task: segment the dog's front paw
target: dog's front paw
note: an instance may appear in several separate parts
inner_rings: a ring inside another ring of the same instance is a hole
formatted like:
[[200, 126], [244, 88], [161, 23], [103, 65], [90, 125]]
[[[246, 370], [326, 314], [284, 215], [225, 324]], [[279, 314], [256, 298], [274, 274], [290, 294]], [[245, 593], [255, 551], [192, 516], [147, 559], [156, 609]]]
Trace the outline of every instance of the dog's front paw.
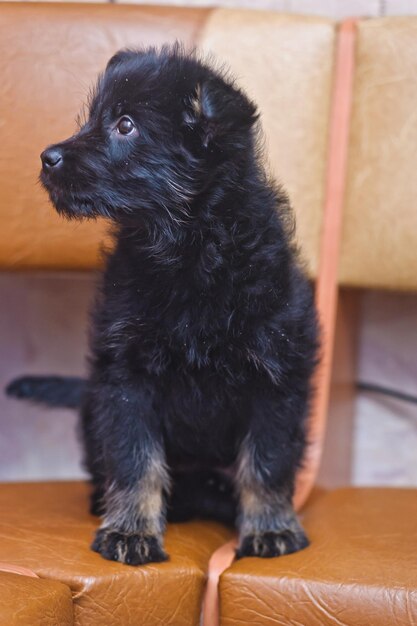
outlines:
[[116, 561], [130, 565], [140, 565], [153, 562], [161, 562], [167, 560], [168, 557], [163, 548], [161, 538], [153, 535], [149, 535], [142, 533], [125, 533], [119, 532], [110, 528], [104, 528], [97, 531], [95, 539], [91, 547], [95, 551], [101, 554], [104, 558]]
[[294, 553], [308, 546], [309, 542], [305, 534], [300, 530], [296, 532], [288, 529], [280, 532], [267, 532], [250, 534], [243, 537], [237, 550], [236, 557], [239, 558], [250, 556], [254, 556], [268, 558]]

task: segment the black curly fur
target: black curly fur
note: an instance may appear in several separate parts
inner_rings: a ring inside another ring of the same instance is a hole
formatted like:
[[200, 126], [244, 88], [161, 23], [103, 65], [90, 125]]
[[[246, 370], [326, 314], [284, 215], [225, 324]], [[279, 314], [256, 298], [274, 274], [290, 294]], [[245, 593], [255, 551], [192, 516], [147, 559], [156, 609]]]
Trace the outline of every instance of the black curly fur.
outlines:
[[[76, 135], [45, 152], [41, 179], [56, 209], [70, 219], [108, 217], [114, 224], [114, 249], [107, 253], [106, 264], [92, 315], [90, 373], [83, 399], [82, 422], [87, 464], [94, 486], [93, 507], [105, 516], [93, 547], [105, 557], [134, 564], [165, 558], [162, 540], [167, 504], [173, 518], [172, 501], [178, 504], [177, 519], [201, 513], [216, 518], [216, 501], [226, 522], [235, 516], [234, 494], [228, 479], [216, 489], [209, 474], [215, 468], [229, 468], [239, 503], [240, 555], [274, 556], [306, 547], [307, 541], [291, 506], [295, 472], [301, 463], [305, 442], [305, 421], [311, 395], [311, 378], [317, 355], [317, 324], [311, 289], [300, 265], [293, 239], [292, 214], [286, 194], [266, 176], [257, 142], [258, 127], [256, 107], [225, 73], [177, 47], [119, 52], [110, 61], [91, 99], [89, 119]], [[186, 497], [204, 484], [222, 498]], [[56, 165], [45, 163], [52, 149], [62, 160]], [[170, 505], [170, 477], [177, 477]], [[186, 471], [199, 474], [195, 481], [183, 475]]]

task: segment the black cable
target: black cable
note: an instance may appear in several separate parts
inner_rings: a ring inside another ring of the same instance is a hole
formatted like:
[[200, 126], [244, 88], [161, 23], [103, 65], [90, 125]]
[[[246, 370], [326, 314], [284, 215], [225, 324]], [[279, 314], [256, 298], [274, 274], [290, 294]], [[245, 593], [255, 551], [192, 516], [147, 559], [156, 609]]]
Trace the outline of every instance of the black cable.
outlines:
[[365, 382], [357, 381], [357, 388], [362, 391], [366, 391], [383, 394], [409, 403], [417, 404], [417, 396], [406, 393], [380, 385]]

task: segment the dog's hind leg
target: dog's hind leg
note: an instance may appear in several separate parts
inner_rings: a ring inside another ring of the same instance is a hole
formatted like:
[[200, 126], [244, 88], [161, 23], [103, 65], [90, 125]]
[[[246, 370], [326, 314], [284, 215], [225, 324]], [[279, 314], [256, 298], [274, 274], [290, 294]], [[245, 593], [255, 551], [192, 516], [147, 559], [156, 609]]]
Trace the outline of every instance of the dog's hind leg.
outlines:
[[165, 464], [165, 457], [158, 428], [158, 416], [154, 414], [152, 386], [138, 388], [118, 385], [101, 385], [96, 397], [97, 401], [94, 411], [99, 411], [99, 427], [106, 467], [105, 510], [103, 521], [92, 545], [92, 549], [98, 552], [105, 558], [133, 565], [162, 561], [167, 559], [163, 546], [163, 534], [165, 527], [165, 498], [169, 488], [168, 473]]
[[295, 552], [308, 546], [308, 540], [297, 518], [292, 505], [292, 500], [295, 472], [300, 461], [304, 438], [300, 417], [293, 414], [294, 409], [297, 410], [297, 402], [290, 398], [280, 398], [278, 393], [272, 388], [270, 393], [267, 389], [254, 399], [250, 429], [240, 448], [236, 485], [239, 496], [239, 544], [237, 552], [237, 558], [248, 556], [273, 557]]

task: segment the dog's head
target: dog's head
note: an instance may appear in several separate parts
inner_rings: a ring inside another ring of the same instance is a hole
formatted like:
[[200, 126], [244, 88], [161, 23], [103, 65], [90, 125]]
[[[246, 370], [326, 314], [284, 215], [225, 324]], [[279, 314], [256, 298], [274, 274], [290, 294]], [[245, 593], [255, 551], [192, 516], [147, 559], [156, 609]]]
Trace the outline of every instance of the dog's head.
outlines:
[[163, 213], [177, 220], [189, 213], [196, 198], [207, 191], [222, 167], [225, 172], [228, 163], [236, 165], [252, 142], [252, 127], [257, 117], [255, 107], [231, 80], [199, 60], [195, 54], [187, 54], [178, 46], [142, 51], [122, 51], [113, 56], [98, 83], [90, 102], [88, 119], [74, 136], [45, 150], [41, 155], [42, 165], [41, 180], [57, 210], [71, 218], [106, 216], [118, 221], [135, 223]]

